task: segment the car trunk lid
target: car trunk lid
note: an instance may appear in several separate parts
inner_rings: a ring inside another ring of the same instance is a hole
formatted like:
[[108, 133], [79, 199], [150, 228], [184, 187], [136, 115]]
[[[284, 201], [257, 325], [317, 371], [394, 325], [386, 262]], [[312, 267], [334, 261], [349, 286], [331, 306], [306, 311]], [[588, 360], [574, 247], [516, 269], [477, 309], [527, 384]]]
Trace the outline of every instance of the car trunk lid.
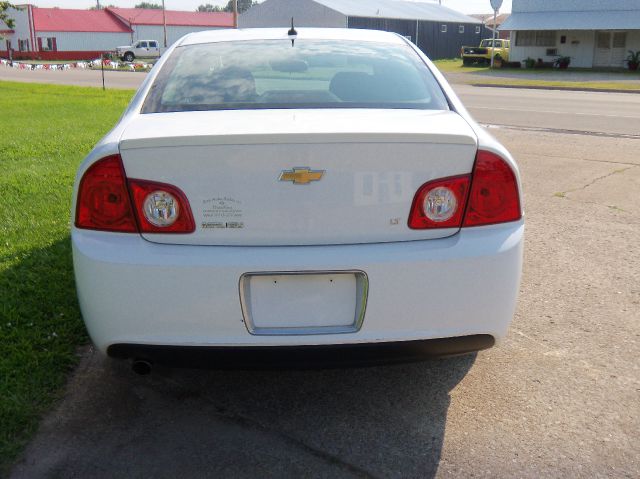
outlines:
[[459, 229], [413, 230], [406, 226], [412, 200], [420, 186], [432, 179], [471, 173], [477, 149], [475, 133], [463, 118], [451, 111], [409, 110], [288, 110], [282, 109], [163, 113], [139, 115], [125, 128], [120, 145], [122, 159], [128, 177], [168, 183], [180, 188], [188, 198], [196, 223], [196, 232], [187, 235], [145, 234], [145, 239], [160, 243], [210, 245], [315, 245], [384, 242], [442, 238], [456, 233]]

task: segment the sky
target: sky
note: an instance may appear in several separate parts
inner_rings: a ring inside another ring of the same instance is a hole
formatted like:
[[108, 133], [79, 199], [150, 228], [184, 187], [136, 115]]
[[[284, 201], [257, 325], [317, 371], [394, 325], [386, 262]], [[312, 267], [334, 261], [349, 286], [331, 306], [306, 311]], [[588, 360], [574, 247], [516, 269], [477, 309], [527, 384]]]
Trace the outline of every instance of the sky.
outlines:
[[[443, 5], [458, 11], [469, 14], [474, 13], [489, 13], [492, 11], [489, 0], [442, 0]], [[36, 6], [45, 7], [76, 8], [88, 8], [96, 5], [96, 0], [30, 0], [14, 0], [13, 3], [31, 3]], [[165, 5], [167, 9], [178, 10], [195, 10], [199, 5], [209, 3], [216, 5], [226, 5], [227, 0], [165, 0]], [[112, 4], [121, 7], [132, 7], [142, 0], [101, 0], [101, 4]], [[504, 0], [500, 13], [509, 13], [511, 9], [511, 0]], [[161, 0], [156, 0], [159, 4]]]

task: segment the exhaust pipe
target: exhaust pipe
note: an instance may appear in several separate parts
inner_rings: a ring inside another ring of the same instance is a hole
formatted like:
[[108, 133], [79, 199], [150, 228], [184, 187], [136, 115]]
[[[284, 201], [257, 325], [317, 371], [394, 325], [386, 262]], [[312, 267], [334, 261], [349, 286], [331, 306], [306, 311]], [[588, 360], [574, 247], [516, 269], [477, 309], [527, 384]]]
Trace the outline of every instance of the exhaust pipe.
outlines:
[[135, 358], [132, 363], [132, 370], [136, 373], [140, 375], [146, 375], [150, 373], [152, 368], [152, 363], [147, 360]]

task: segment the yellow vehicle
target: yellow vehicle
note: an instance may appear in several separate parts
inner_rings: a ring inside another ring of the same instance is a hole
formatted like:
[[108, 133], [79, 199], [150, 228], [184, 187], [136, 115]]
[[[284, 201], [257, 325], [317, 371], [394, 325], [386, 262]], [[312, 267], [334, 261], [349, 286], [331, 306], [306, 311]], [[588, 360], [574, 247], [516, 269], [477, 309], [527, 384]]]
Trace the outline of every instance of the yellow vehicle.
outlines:
[[471, 65], [475, 63], [486, 64], [490, 64], [492, 55], [495, 56], [499, 54], [503, 62], [509, 62], [510, 40], [498, 39], [495, 40], [495, 47], [493, 44], [494, 40], [490, 39], [482, 40], [479, 47], [473, 47], [463, 46], [461, 49], [461, 56], [463, 60], [463, 65]]

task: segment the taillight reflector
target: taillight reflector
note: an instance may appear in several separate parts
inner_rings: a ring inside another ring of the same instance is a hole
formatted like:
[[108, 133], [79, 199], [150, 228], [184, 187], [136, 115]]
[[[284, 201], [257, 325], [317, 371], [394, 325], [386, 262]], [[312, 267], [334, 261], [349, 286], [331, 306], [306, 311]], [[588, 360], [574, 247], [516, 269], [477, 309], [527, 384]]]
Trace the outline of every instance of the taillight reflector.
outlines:
[[98, 161], [89, 167], [82, 177], [79, 187], [77, 199], [75, 225], [79, 228], [119, 232], [134, 232], [138, 231], [131, 206], [120, 155], [112, 155]]
[[[136, 179], [129, 179], [128, 182], [134, 203], [141, 233], [190, 233], [195, 231], [195, 224], [186, 195], [177, 187], [167, 184]], [[165, 222], [166, 226], [160, 226], [160, 222], [154, 221], [149, 212], [149, 195], [162, 196], [162, 193], [168, 194], [165, 198], [171, 198], [174, 203], [173, 207], [175, 211], [176, 218], [169, 224]]]
[[471, 184], [471, 188], [466, 212], [463, 227], [478, 226], [515, 221], [521, 219], [521, 210], [517, 180], [511, 167], [499, 155], [486, 151], [480, 150], [477, 154]]
[[[409, 219], [408, 226], [412, 229], [460, 228], [469, 188], [470, 175], [464, 175], [449, 178], [440, 179], [426, 183], [419, 189], [414, 198]], [[437, 215], [439, 208], [452, 208], [447, 214]]]

